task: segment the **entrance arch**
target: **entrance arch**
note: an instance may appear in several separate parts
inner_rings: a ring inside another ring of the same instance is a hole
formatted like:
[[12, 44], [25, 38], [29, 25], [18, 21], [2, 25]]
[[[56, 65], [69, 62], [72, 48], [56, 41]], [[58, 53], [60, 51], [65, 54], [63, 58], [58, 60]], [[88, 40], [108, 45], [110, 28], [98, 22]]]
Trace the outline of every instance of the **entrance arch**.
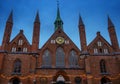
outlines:
[[65, 80], [63, 76], [61, 75], [59, 75], [56, 81], [56, 84], [65, 84]]
[[55, 84], [65, 84], [65, 82], [61, 81], [59, 81]]
[[22, 82], [18, 79], [20, 78], [13, 78], [11, 79], [9, 84], [20, 84]]
[[104, 76], [101, 80], [101, 84], [112, 84], [111, 80], [109, 78], [105, 77]]
[[51, 81], [55, 84], [67, 84], [65, 83], [69, 84], [70, 82], [69, 77], [68, 77], [66, 72], [62, 70], [61, 70], [57, 72], [53, 78], [53, 81]]

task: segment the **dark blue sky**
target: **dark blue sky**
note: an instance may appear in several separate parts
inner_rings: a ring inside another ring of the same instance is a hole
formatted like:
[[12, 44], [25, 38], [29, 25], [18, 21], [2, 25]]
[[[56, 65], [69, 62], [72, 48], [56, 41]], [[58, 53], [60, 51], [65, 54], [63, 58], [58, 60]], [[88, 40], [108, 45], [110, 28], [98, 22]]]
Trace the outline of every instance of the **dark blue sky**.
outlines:
[[[98, 31], [100, 31], [102, 36], [104, 36], [107, 41], [110, 42], [109, 36], [108, 34], [107, 17], [108, 13], [110, 17], [115, 26], [119, 43], [120, 45], [120, 0], [59, 0], [60, 4], [60, 9], [61, 17], [64, 23], [64, 31], [73, 41], [79, 48], [79, 38], [78, 25], [78, 21], [79, 13], [80, 13], [84, 22], [86, 28], [87, 40], [87, 44], [88, 44], [95, 38], [97, 30]], [[1, 45], [3, 36], [4, 29], [5, 27], [6, 21], [9, 15], [11, 10], [13, 10], [13, 15], [14, 23], [11, 40], [18, 34], [20, 29], [23, 29], [25, 34], [31, 45], [32, 41], [32, 36], [33, 24], [37, 10], [39, 10], [39, 13], [41, 22], [40, 47], [43, 45], [54, 32], [54, 22], [56, 17], [56, 13], [57, 7], [56, 0], [0, 0], [0, 32], [1, 30], [0, 37], [1, 37], [0, 41], [0, 45]]]

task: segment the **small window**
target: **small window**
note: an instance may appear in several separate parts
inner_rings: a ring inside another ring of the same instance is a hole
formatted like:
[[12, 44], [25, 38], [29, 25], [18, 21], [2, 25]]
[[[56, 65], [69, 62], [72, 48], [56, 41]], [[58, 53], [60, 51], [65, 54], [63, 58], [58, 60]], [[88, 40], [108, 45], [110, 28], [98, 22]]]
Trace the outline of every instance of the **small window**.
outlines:
[[100, 41], [97, 42], [98, 46], [102, 46], [102, 42]]
[[108, 54], [108, 49], [104, 49], [104, 53], [107, 54]]
[[69, 40], [67, 40], [66, 39], [65, 44], [69, 44]]
[[100, 53], [103, 53], [101, 47], [99, 50]]
[[94, 54], [97, 54], [98, 53], [98, 49], [96, 48], [94, 48]]
[[19, 40], [18, 43], [18, 45], [22, 45], [23, 44], [23, 40]]
[[12, 52], [16, 52], [16, 48], [14, 47], [12, 47]]
[[55, 40], [51, 40], [51, 44], [55, 44]]
[[18, 49], [18, 52], [22, 51], [21, 50], [20, 46]]
[[80, 77], [75, 77], [74, 81], [75, 79], [75, 84], [81, 84], [82, 80], [82, 78]]
[[27, 52], [27, 48], [23, 48], [23, 52]]

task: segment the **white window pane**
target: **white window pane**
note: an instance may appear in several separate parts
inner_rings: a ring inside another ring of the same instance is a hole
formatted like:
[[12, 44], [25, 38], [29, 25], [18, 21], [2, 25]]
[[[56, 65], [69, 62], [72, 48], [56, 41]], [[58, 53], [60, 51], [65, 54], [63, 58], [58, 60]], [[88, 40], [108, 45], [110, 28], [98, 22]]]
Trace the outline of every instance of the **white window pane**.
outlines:
[[16, 48], [14, 46], [12, 49], [12, 52], [16, 52]]
[[27, 48], [23, 48], [23, 52], [27, 52]]
[[94, 48], [94, 54], [97, 54], [98, 53], [98, 49], [96, 48]]
[[97, 42], [98, 46], [102, 46], [102, 42], [99, 41]]
[[23, 40], [19, 40], [18, 43], [18, 45], [22, 45], [23, 44]]

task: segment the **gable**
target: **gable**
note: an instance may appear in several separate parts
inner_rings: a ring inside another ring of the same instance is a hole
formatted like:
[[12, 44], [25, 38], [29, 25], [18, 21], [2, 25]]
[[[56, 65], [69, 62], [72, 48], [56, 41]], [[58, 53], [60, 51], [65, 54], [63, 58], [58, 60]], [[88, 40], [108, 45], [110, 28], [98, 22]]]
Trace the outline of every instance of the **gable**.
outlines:
[[9, 45], [10, 45], [10, 51], [12, 48], [16, 48], [16, 50], [19, 48], [23, 49], [24, 48], [28, 48], [29, 49], [30, 48], [30, 44], [23, 33], [23, 30], [20, 30], [19, 34], [11, 41]]
[[88, 46], [88, 52], [93, 53], [91, 54], [96, 53], [106, 53], [107, 54], [113, 52], [113, 50], [111, 46], [100, 34], [100, 32], [98, 32], [96, 37]]
[[73, 42], [64, 32], [62, 29], [57, 29], [54, 33], [43, 46], [41, 49], [41, 52], [45, 50], [46, 49], [48, 49], [52, 52], [57, 51], [55, 50], [59, 47], [62, 47], [65, 52], [68, 52], [73, 49], [79, 54], [80, 54], [80, 50], [79, 49]]

